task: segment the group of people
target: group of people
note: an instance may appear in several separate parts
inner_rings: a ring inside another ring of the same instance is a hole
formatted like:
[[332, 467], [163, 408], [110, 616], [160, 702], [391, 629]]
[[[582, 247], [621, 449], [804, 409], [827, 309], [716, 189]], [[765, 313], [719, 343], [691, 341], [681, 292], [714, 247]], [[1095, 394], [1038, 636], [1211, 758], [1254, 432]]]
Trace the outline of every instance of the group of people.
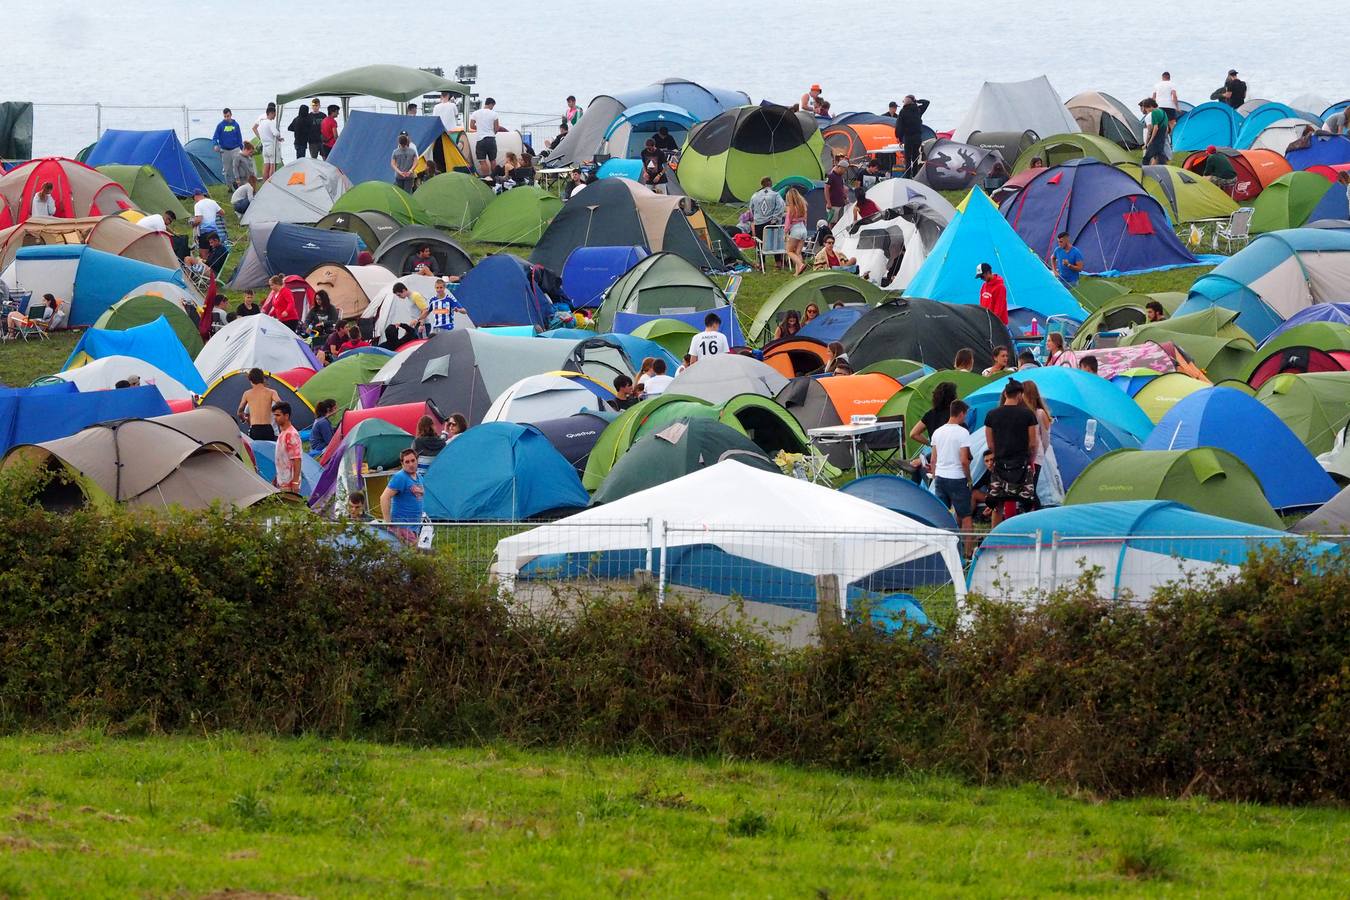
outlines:
[[645, 399], [657, 396], [664, 392], [679, 374], [705, 357], [725, 355], [731, 352], [730, 344], [725, 334], [721, 332], [722, 318], [715, 312], [709, 312], [704, 318], [704, 330], [692, 337], [688, 352], [674, 374], [669, 373], [666, 361], [660, 358], [648, 358], [643, 361], [635, 379], [625, 375], [618, 375], [613, 382], [615, 398], [607, 402], [614, 411], [622, 411]]

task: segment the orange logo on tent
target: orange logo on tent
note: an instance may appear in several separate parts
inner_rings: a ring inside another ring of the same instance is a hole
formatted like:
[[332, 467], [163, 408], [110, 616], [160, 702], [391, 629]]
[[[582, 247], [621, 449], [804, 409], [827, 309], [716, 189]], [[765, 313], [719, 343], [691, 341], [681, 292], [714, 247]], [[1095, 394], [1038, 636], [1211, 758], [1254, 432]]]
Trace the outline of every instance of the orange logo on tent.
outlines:
[[291, 173], [287, 181], [288, 186], [293, 185], [303, 185], [306, 180], [306, 173], [302, 171]]

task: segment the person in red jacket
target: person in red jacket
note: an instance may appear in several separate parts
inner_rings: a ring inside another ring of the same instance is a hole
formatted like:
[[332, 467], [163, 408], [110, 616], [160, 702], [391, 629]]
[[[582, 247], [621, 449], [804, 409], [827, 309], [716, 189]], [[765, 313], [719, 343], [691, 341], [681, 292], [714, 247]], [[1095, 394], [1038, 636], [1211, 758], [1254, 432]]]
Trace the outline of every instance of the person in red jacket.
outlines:
[[977, 277], [983, 282], [980, 293], [980, 305], [991, 312], [1006, 326], [1009, 321], [1005, 282], [1001, 276], [994, 273], [990, 264], [986, 262], [980, 264], [977, 270]]
[[336, 104], [330, 104], [327, 108], [327, 115], [321, 123], [321, 138], [320, 153], [323, 159], [327, 159], [338, 139], [338, 113], [340, 109]]
[[270, 292], [263, 305], [264, 312], [298, 333], [300, 316], [292, 292], [284, 286], [284, 281], [280, 275], [274, 275], [269, 280]]

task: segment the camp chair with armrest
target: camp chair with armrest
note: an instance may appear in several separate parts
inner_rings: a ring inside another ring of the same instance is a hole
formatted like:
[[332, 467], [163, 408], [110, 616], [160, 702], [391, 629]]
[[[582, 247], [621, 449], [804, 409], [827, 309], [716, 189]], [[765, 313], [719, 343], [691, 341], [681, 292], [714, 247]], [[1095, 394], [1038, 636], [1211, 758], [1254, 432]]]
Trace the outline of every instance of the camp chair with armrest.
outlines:
[[1234, 241], [1238, 241], [1244, 244], [1250, 239], [1250, 223], [1254, 213], [1254, 207], [1240, 207], [1232, 214], [1227, 223], [1220, 223], [1216, 225], [1213, 245], [1216, 250], [1221, 239], [1227, 242], [1227, 249], [1231, 252]]
[[863, 469], [868, 474], [884, 473], [905, 476], [911, 471], [904, 454], [905, 432], [903, 415], [877, 416], [877, 422], [900, 422], [899, 428], [880, 431], [865, 435], [860, 443], [860, 450], [863, 454]]
[[766, 271], [766, 259], [770, 257], [778, 257], [780, 262], [785, 262], [786, 258], [785, 233], [785, 226], [781, 224], [764, 226], [761, 237], [756, 239], [756, 249], [761, 272]]
[[7, 314], [7, 328], [5, 336], [6, 340], [22, 339], [26, 342], [31, 339], [44, 340], [50, 340], [46, 329], [39, 320], [32, 319], [22, 313], [16, 311]]

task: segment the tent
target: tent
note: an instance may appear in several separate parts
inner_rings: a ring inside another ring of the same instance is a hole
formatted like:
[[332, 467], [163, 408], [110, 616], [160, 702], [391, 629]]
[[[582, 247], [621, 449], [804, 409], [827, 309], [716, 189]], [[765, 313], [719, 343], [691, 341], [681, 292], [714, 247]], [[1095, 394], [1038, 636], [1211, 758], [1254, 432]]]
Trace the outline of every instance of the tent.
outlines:
[[[340, 170], [353, 184], [374, 181], [392, 184], [396, 176], [389, 161], [402, 133], [406, 133], [420, 157], [433, 160], [438, 170], [442, 172], [468, 165], [463, 155], [437, 116], [409, 116], [357, 110], [346, 117], [337, 141], [328, 157], [328, 162]], [[425, 159], [419, 159], [416, 169], [419, 173], [426, 169]]]
[[[318, 227], [323, 228], [332, 216], [341, 213], [362, 213], [368, 210], [381, 213], [395, 220], [401, 225], [419, 224], [426, 225], [431, 223], [430, 217], [413, 196], [395, 185], [381, 181], [375, 180], [356, 183], [333, 202], [330, 214], [319, 221]], [[366, 247], [373, 251], [378, 244]]]
[[1259, 235], [1240, 251], [1194, 282], [1187, 301], [1177, 312], [1183, 314], [1216, 305], [1239, 311], [1237, 323], [1257, 341], [1264, 340], [1284, 319], [1315, 303], [1337, 301], [1350, 298], [1350, 233], [1319, 229], [1295, 229]]
[[1302, 136], [1305, 129], [1312, 127], [1307, 120], [1296, 117], [1275, 120], [1264, 126], [1258, 135], [1251, 141], [1250, 148], [1270, 150], [1283, 155], [1288, 146]]
[[1080, 130], [1078, 125], [1047, 78], [1042, 76], [1018, 82], [984, 82], [979, 93], [952, 135], [953, 139], [968, 143], [973, 132], [1019, 132], [1030, 130], [1042, 135], [1070, 133]]
[[809, 438], [795, 417], [774, 400], [757, 394], [749, 393], [737, 395], [715, 407], [717, 420], [743, 433], [767, 456], [773, 458], [780, 452], [806, 454], [809, 450]]
[[[1095, 568], [1100, 571], [1095, 590], [1100, 597], [1144, 601], [1162, 586], [1191, 577], [1235, 577], [1249, 556], [1280, 545], [1286, 538], [1284, 532], [1199, 513], [1178, 503], [1156, 499], [1066, 506], [1019, 515], [996, 526], [983, 541], [972, 562], [969, 589], [996, 598], [1023, 600], [1033, 591], [1046, 592], [1078, 582], [1084, 572]], [[1325, 552], [1326, 546], [1306, 546], [1307, 552]], [[1053, 547], [1047, 547], [1049, 535], [1056, 535]]]
[[[849, 424], [853, 415], [878, 415], [883, 407], [902, 388], [897, 381], [881, 373], [821, 377], [805, 376], [793, 378], [775, 396], [776, 401], [793, 415], [807, 433], [816, 428]], [[850, 444], [839, 443], [832, 446], [826, 454], [832, 464], [843, 467], [855, 464]], [[886, 438], [893, 439], [897, 436], [893, 433]]]
[[977, 305], [945, 303], [913, 297], [886, 301], [870, 310], [843, 335], [842, 341], [855, 371], [882, 360], [899, 358], [912, 359], [937, 368], [951, 365], [957, 351], [967, 347], [974, 351], [977, 370], [992, 364], [993, 347], [1013, 345], [1008, 330], [992, 313]]
[[739, 394], [750, 393], [773, 398], [787, 384], [788, 379], [772, 367], [751, 357], [737, 354], [724, 354], [701, 358], [697, 363], [678, 374], [666, 390], [666, 394], [693, 397], [715, 404], [724, 403]]
[[432, 252], [431, 268], [434, 275], [465, 275], [473, 266], [473, 261], [467, 252], [443, 232], [427, 226], [409, 225], [389, 236], [376, 248], [373, 255], [376, 263], [384, 266], [396, 274], [410, 273], [416, 263], [414, 258], [422, 246], [430, 247]]
[[1146, 439], [1154, 429], [1154, 424], [1132, 398], [1105, 379], [1081, 370], [1059, 366], [1049, 366], [1022, 370], [992, 381], [970, 393], [964, 398], [970, 407], [969, 420], [974, 427], [983, 428], [985, 415], [1000, 403], [1003, 390], [1009, 380], [1035, 383], [1056, 420], [1074, 417], [1094, 418], [1139, 441]]
[[1198, 264], [1198, 260], [1181, 244], [1160, 204], [1143, 190], [1139, 182], [1120, 170], [1097, 159], [1079, 158], [1045, 170], [1002, 207], [1002, 214], [1032, 250], [1049, 264], [1060, 233], [1067, 231], [1074, 246], [1082, 252], [1086, 273], [1129, 272]]
[[612, 158], [621, 159], [635, 159], [639, 157], [647, 139], [653, 138], [663, 126], [678, 145], [682, 144], [688, 132], [699, 119], [689, 111], [672, 103], [652, 102], [637, 104], [626, 108], [615, 117], [604, 133], [601, 151]]
[[6, 228], [25, 221], [30, 217], [32, 200], [45, 183], [52, 183], [57, 218], [72, 218], [115, 214], [135, 207], [125, 189], [115, 181], [91, 167], [70, 159], [50, 157], [25, 162], [0, 175], [0, 228]]
[[93, 327], [98, 329], [122, 331], [151, 322], [162, 317], [166, 320], [190, 356], [195, 356], [202, 348], [202, 341], [198, 327], [189, 317], [180, 304], [161, 297], [146, 295], [138, 295], [114, 302], [94, 323]]
[[411, 101], [429, 93], [448, 91], [454, 94], [468, 95], [469, 86], [451, 81], [424, 69], [386, 64], [377, 64], [358, 67], [339, 72], [278, 95], [277, 104], [279, 109], [292, 100], [313, 97], [338, 97], [345, 102], [352, 97], [368, 96], [393, 101]]
[[612, 468], [593, 498], [593, 505], [610, 503], [627, 496], [677, 479], [692, 472], [712, 466], [726, 460], [733, 460], [763, 471], [777, 473], [778, 469], [755, 444], [737, 430], [712, 419], [697, 418], [679, 420], [636, 441]]
[[171, 210], [181, 221], [186, 221], [189, 213], [158, 171], [150, 165], [134, 165], [107, 164], [96, 167], [100, 173], [114, 180], [124, 188], [135, 206], [146, 213], [161, 213]]
[[1262, 101], [1253, 105], [1253, 101], [1249, 101], [1240, 112], [1243, 116], [1242, 125], [1232, 146], [1242, 149], [1249, 148], [1266, 127], [1279, 120], [1301, 117], [1297, 111], [1285, 104], [1271, 101]]
[[1344, 185], [1336, 184], [1313, 172], [1295, 171], [1283, 175], [1271, 182], [1251, 204], [1254, 211], [1248, 228], [1255, 234], [1300, 227], [1308, 222], [1323, 219], [1345, 219], [1350, 217]]
[[225, 184], [222, 168], [221, 154], [215, 151], [211, 137], [202, 137], [189, 140], [184, 146], [185, 151], [191, 159], [192, 164], [203, 184], [208, 186]]
[[579, 477], [584, 472], [590, 453], [607, 425], [616, 415], [612, 412], [584, 412], [562, 418], [532, 422], [532, 426], [544, 434], [556, 450], [573, 466]]
[[541, 432], [531, 426], [507, 422], [493, 422], [475, 426], [453, 440], [436, 458], [424, 476], [426, 484], [425, 511], [431, 519], [462, 521], [519, 521], [554, 512], [582, 508], [590, 502], [573, 465], [558, 452]]
[[278, 169], [259, 189], [240, 219], [240, 224], [246, 226], [269, 222], [308, 224], [316, 223], [329, 214], [337, 200], [351, 188], [351, 182], [338, 168], [325, 160], [302, 157]]
[[1313, 455], [1320, 455], [1333, 449], [1336, 438], [1350, 423], [1350, 372], [1280, 373], [1262, 384], [1255, 398], [1273, 412], [1302, 442]]
[[548, 167], [559, 168], [592, 161], [605, 143], [605, 137], [618, 117], [631, 107], [655, 103], [663, 104], [681, 110], [695, 120], [709, 119], [728, 109], [750, 103], [749, 97], [744, 92], [706, 86], [684, 79], [664, 79], [642, 88], [610, 95], [599, 95], [590, 101], [581, 120], [558, 145], [544, 154]]
[[206, 384], [195, 368], [192, 360], [168, 321], [158, 318], [145, 324], [117, 331], [94, 328], [85, 331], [62, 367], [63, 371], [77, 369], [100, 359], [111, 357], [128, 357], [143, 361], [196, 393], [204, 392]]
[[1135, 401], [1155, 425], [1177, 403], [1186, 396], [1209, 387], [1208, 383], [1181, 372], [1172, 372], [1160, 374], [1150, 371], [1146, 381], [1130, 394]]
[[758, 189], [761, 178], [768, 177], [775, 183], [787, 177], [798, 176], [813, 180], [822, 177], [821, 155], [824, 145], [814, 116], [805, 112], [794, 112], [785, 106], [739, 106], [696, 125], [690, 133], [681, 154], [679, 170], [680, 183], [685, 192], [696, 199], [712, 202], [746, 201]]
[[277, 222], [260, 224], [250, 229], [250, 238], [247, 251], [235, 271], [228, 285], [231, 290], [255, 289], [265, 286], [272, 275], [302, 275], [325, 263], [352, 264], [357, 260], [358, 244], [356, 236], [350, 233], [313, 228], [308, 226]]
[[339, 432], [320, 461], [322, 471], [313, 484], [308, 501], [310, 508], [317, 512], [333, 514], [337, 506], [354, 490], [367, 490], [367, 475], [373, 475], [378, 480], [368, 486], [386, 483], [390, 473], [398, 469], [400, 453], [412, 444], [413, 438], [408, 430], [377, 418], [366, 418]]
[[[910, 281], [906, 291], [907, 296], [928, 298], [954, 304], [978, 305], [980, 284], [973, 277], [979, 264], [987, 262], [1005, 279], [1009, 311], [1024, 310], [1043, 319], [1062, 314], [1080, 322], [1087, 314], [1057, 278], [1026, 244], [982, 191], [974, 190], [967, 197], [964, 208], [944, 231], [922, 266]], [[920, 359], [931, 364], [929, 359], [906, 353], [890, 354]], [[947, 358], [937, 363], [945, 365], [951, 361]]]
[[888, 289], [899, 290], [908, 286], [935, 246], [942, 231], [948, 223], [940, 218], [940, 214], [921, 201], [912, 201], [897, 209], [887, 209], [866, 219], [836, 226], [836, 252], [856, 258], [858, 269], [864, 279]]
[[865, 313], [865, 308], [858, 306], [827, 309], [810, 322], [803, 324], [798, 336], [818, 341], [825, 345], [840, 340], [847, 331]]
[[1207, 178], [1175, 166], [1142, 166], [1132, 163], [1118, 163], [1117, 167], [1141, 183], [1147, 192], [1161, 204], [1173, 222], [1182, 223], [1226, 218], [1236, 211], [1237, 205], [1229, 195]]
[[563, 204], [559, 198], [534, 185], [524, 185], [504, 192], [495, 197], [479, 217], [471, 232], [473, 241], [511, 245], [534, 246], [542, 237], [553, 218], [561, 211]]
[[324, 263], [308, 272], [305, 279], [312, 289], [326, 291], [331, 301], [344, 318], [364, 315], [372, 303], [399, 279], [384, 266], [372, 265], [361, 266]]
[[939, 138], [926, 149], [919, 179], [925, 184], [942, 191], [962, 191], [981, 184], [1001, 167], [1006, 174], [1007, 164], [998, 150], [982, 148], [945, 139]]
[[[541, 338], [577, 341], [592, 338], [597, 338], [620, 347], [631, 361], [661, 358], [666, 363], [668, 372], [676, 371], [687, 348], [681, 348], [679, 354], [672, 354], [658, 343], [628, 333], [616, 332], [597, 333], [588, 329], [576, 328], [556, 328], [540, 333]], [[611, 384], [600, 384], [580, 376], [572, 376], [580, 378], [603, 400], [614, 399]]]
[[1316, 304], [1305, 308], [1285, 319], [1265, 340], [1269, 341], [1275, 339], [1282, 333], [1299, 325], [1320, 322], [1350, 326], [1350, 302], [1329, 302]]
[[1335, 485], [1295, 434], [1271, 411], [1256, 399], [1232, 388], [1216, 387], [1196, 392], [1182, 399], [1164, 416], [1142, 445], [1145, 450], [1171, 450], [1202, 446], [1215, 447], [1229, 451], [1246, 463], [1260, 481], [1267, 498], [1277, 511], [1319, 505], [1336, 493]]
[[107, 253], [82, 245], [48, 245], [21, 248], [4, 277], [11, 289], [31, 291], [36, 298], [49, 291], [60, 298], [70, 298], [70, 308], [66, 323], [68, 327], [92, 326], [110, 306], [133, 290], [148, 282], [161, 281], [184, 283], [182, 269], [170, 269]]
[[[237, 413], [242, 396], [252, 387], [246, 369], [229, 373], [211, 383], [202, 397], [201, 405], [216, 408], [233, 418]], [[306, 431], [314, 424], [315, 410], [297, 391], [295, 387], [272, 373], [264, 372], [264, 385], [276, 392], [281, 401], [290, 404], [293, 424], [299, 431]]]
[[564, 273], [567, 260], [580, 248], [637, 246], [651, 255], [663, 251], [677, 254], [699, 268], [718, 269], [739, 258], [739, 253], [695, 201], [687, 197], [674, 197], [656, 193], [645, 186], [625, 179], [608, 179], [589, 185], [582, 194], [564, 204], [550, 222], [531, 254], [532, 261]]
[[840, 492], [878, 505], [930, 527], [956, 531], [959, 527], [950, 510], [929, 491], [908, 479], [892, 475], [878, 474], [855, 479], [839, 488]]
[[1300, 534], [1319, 534], [1329, 536], [1342, 537], [1350, 532], [1350, 487], [1342, 490], [1335, 496], [1289, 529], [1292, 532]]
[[0, 160], [21, 159], [30, 158], [32, 154], [33, 104], [29, 102], [15, 101], [0, 102]]
[[207, 384], [212, 384], [228, 373], [247, 370], [256, 367], [266, 372], [277, 372], [303, 366], [318, 370], [319, 366], [308, 345], [286, 326], [264, 313], [253, 316], [236, 318], [215, 334], [195, 359], [194, 366]]
[[598, 306], [604, 293], [617, 279], [649, 253], [642, 246], [579, 246], [568, 254], [561, 271], [563, 289], [574, 308], [592, 308]]
[[165, 401], [184, 401], [192, 404], [194, 393], [175, 378], [163, 372], [151, 363], [131, 356], [111, 355], [90, 361], [76, 368], [55, 373], [34, 381], [35, 385], [49, 384], [57, 381], [70, 382], [83, 392], [90, 392], [114, 389], [118, 381], [127, 380], [133, 376], [140, 378], [142, 384], [156, 387]]
[[[257, 475], [269, 485], [274, 484], [276, 479], [276, 440], [254, 440], [242, 434], [252, 456]], [[323, 468], [317, 460], [305, 452], [300, 458], [301, 464], [301, 480], [299, 496], [306, 499], [312, 496], [315, 487], [322, 477]]]
[[[1281, 154], [1272, 151], [1255, 149], [1239, 150], [1221, 146], [1215, 151], [1226, 156], [1234, 168], [1237, 179], [1230, 191], [1232, 198], [1240, 204], [1257, 197], [1263, 189], [1280, 176], [1293, 170]], [[1184, 156], [1179, 165], [1189, 171], [1200, 172], [1208, 156], [1204, 148]]]
[[[146, 131], [110, 129], [102, 133], [84, 161], [86, 165], [97, 168], [111, 164], [140, 168], [146, 166], [152, 167], [172, 192], [179, 197], [187, 197], [199, 190], [205, 190], [205, 186], [190, 156], [181, 144], [175, 131], [171, 129]], [[159, 212], [162, 208], [141, 206], [143, 210]], [[134, 200], [136, 192], [131, 191]]]
[[963, 397], [988, 383], [989, 379], [977, 373], [960, 370], [944, 369], [925, 374], [904, 384], [904, 389], [897, 392], [877, 412], [878, 417], [890, 417], [901, 416], [904, 422], [906, 459], [912, 459], [919, 453], [920, 445], [909, 437], [909, 432], [932, 407], [933, 395], [938, 385], [945, 381], [955, 384], [958, 397]]
[[1306, 322], [1282, 331], [1266, 340], [1251, 358], [1250, 373], [1246, 379], [1253, 388], [1258, 388], [1267, 380], [1278, 374], [1288, 372], [1337, 372], [1350, 369], [1350, 329], [1331, 322]]
[[760, 355], [762, 360], [789, 378], [819, 374], [823, 372], [830, 360], [827, 343], [817, 338], [799, 335], [787, 337], [770, 342], [763, 347]]
[[581, 413], [602, 410], [602, 402], [592, 390], [576, 380], [559, 374], [545, 373], [525, 377], [511, 385], [494, 400], [484, 417], [483, 422], [513, 422], [527, 424], [539, 421], [562, 418]]
[[885, 299], [888, 295], [870, 282], [852, 273], [834, 270], [812, 271], [786, 282], [771, 294], [759, 308], [749, 330], [748, 338], [757, 344], [768, 343], [788, 310], [795, 310], [800, 313], [811, 303], [815, 303], [823, 313], [837, 303], [861, 306], [873, 306]]
[[704, 312], [726, 306], [727, 300], [721, 289], [698, 268], [679, 255], [668, 252], [660, 252], [641, 259], [608, 288], [595, 315], [596, 327], [602, 331], [613, 330], [615, 313], [624, 312], [655, 316], [693, 312]]
[[424, 209], [431, 223], [437, 227], [466, 230], [472, 227], [494, 196], [492, 190], [477, 176], [461, 172], [443, 172], [424, 182], [414, 191], [414, 198]]
[[1273, 529], [1281, 529], [1281, 521], [1267, 501], [1257, 478], [1239, 458], [1224, 450], [1208, 447], [1198, 447], [1184, 450], [1117, 450], [1096, 459], [1080, 474], [1067, 491], [1064, 504], [1073, 505], [1132, 500], [1166, 500], [1182, 503], [1202, 513]]
[[653, 341], [678, 360], [687, 352], [693, 337], [700, 331], [695, 326], [674, 318], [654, 318], [646, 320], [631, 331], [634, 336]]
[[864, 167], [871, 156], [878, 156], [886, 168], [892, 168], [898, 150], [894, 119], [885, 119], [880, 122], [868, 122], [854, 121], [843, 123], [834, 120], [820, 129], [824, 145], [822, 152], [822, 167], [827, 168], [837, 156], [843, 155], [852, 166]]
[[298, 387], [298, 393], [309, 406], [316, 407], [325, 399], [333, 399], [337, 405], [336, 417], [358, 406], [357, 385], [371, 383], [388, 358], [381, 354], [361, 353], [342, 357], [313, 374]]
[[1336, 166], [1350, 163], [1350, 138], [1345, 135], [1332, 135], [1320, 132], [1312, 135], [1309, 145], [1304, 149], [1290, 150], [1285, 154], [1288, 162], [1295, 170], [1306, 170], [1316, 166]]
[[373, 253], [384, 240], [396, 232], [402, 226], [399, 220], [384, 212], [366, 209], [354, 212], [339, 211], [328, 214], [318, 221], [316, 228], [351, 233], [356, 235], [363, 248]]
[[547, 328], [553, 313], [551, 300], [541, 287], [535, 267], [518, 257], [508, 254], [496, 254], [484, 258], [462, 278], [455, 290], [455, 297], [478, 327], [529, 325], [540, 331]]
[[1107, 138], [1091, 134], [1058, 134], [1039, 140], [1022, 152], [1012, 165], [1011, 171], [1015, 173], [1029, 169], [1033, 158], [1039, 157], [1047, 167], [1056, 167], [1072, 160], [1091, 159], [1112, 165], [1117, 163], [1134, 161], [1135, 156]]
[[[957, 211], [948, 200], [934, 188], [915, 180], [900, 178], [889, 178], [878, 182], [866, 190], [866, 197], [877, 205], [880, 210], [900, 209], [916, 201], [926, 204], [943, 224], [953, 222]], [[837, 232], [843, 232], [853, 221], [853, 204], [849, 204], [832, 228]]]
[[1136, 150], [1142, 147], [1144, 132], [1140, 118], [1135, 111], [1111, 95], [1096, 91], [1086, 91], [1078, 94], [1066, 101], [1065, 106], [1083, 133], [1105, 138], [1128, 150]]
[[1228, 104], [1220, 101], [1209, 101], [1198, 105], [1180, 115], [1173, 128], [1171, 142], [1175, 152], [1200, 151], [1209, 146], [1228, 148], [1238, 147], [1238, 135], [1242, 128], [1243, 117]]
[[180, 264], [169, 241], [162, 234], [150, 232], [116, 215], [68, 219], [37, 217], [0, 231], [0, 272], [9, 267], [21, 247], [46, 244], [84, 244], [94, 249], [166, 268], [177, 269]]
[[1039, 139], [1039, 134], [1032, 130], [1015, 130], [1013, 131], [975, 131], [966, 139], [966, 143], [986, 151], [997, 151], [1004, 161], [1006, 168], [1018, 159], [1024, 150]]
[[8, 452], [14, 445], [39, 443], [69, 436], [89, 425], [101, 422], [168, 414], [169, 409], [157, 388], [147, 385], [108, 391], [79, 392], [72, 382], [20, 389], [0, 388], [0, 452]]

